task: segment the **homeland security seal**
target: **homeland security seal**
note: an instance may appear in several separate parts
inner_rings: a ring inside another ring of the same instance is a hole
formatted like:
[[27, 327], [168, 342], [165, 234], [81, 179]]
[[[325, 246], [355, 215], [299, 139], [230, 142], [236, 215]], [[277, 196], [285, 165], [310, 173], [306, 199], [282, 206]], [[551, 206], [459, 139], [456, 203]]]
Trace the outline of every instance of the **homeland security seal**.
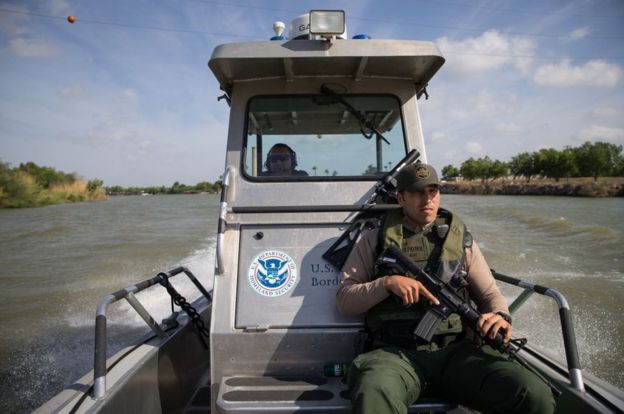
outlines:
[[275, 250], [270, 250], [262, 253], [255, 257], [251, 263], [249, 269], [248, 276], [250, 284], [255, 291], [264, 296], [271, 297], [275, 297], [283, 295], [289, 291], [297, 282], [297, 268], [295, 262], [290, 256], [283, 252]]

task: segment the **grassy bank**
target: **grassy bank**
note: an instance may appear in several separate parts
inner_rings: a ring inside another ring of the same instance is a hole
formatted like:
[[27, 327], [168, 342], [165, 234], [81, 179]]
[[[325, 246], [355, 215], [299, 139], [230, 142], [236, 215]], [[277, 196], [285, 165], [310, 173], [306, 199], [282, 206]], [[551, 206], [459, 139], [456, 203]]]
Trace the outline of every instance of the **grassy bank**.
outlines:
[[450, 182], [445, 182], [442, 186], [442, 191], [447, 194], [501, 195], [545, 195], [591, 197], [624, 197], [624, 177], [600, 177], [596, 180], [589, 177], [562, 179], [557, 182], [553, 179], [533, 179], [528, 182], [524, 180], [500, 179], [483, 182], [481, 180]]
[[73, 174], [67, 174], [55, 171], [57, 180], [49, 180], [45, 182], [37, 175], [18, 168], [12, 169], [5, 164], [0, 167], [0, 208], [12, 208], [35, 207], [46, 205], [73, 202], [103, 200], [107, 198], [105, 191], [100, 180], [86, 181], [78, 178]]
[[6, 193], [4, 188], [0, 188], [0, 207], [5, 208], [12, 208], [35, 207], [47, 205], [74, 202], [103, 200], [107, 198], [105, 190], [101, 188], [90, 190], [86, 181], [80, 180], [67, 184], [54, 185], [47, 189], [43, 189], [38, 186], [32, 177], [25, 174], [17, 178], [18, 182], [16, 184], [21, 187], [19, 193], [10, 195]]

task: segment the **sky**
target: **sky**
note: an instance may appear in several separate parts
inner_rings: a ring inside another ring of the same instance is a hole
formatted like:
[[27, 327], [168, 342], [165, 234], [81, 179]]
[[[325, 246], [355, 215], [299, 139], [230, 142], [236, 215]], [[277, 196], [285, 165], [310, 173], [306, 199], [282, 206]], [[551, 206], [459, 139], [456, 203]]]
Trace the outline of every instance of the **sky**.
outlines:
[[[459, 167], [466, 159], [486, 156], [506, 162], [520, 152], [580, 145], [589, 140], [624, 145], [624, 0], [503, 0], [493, 1], [459, 0], [282, 1], [240, 0], [231, 1], [187, 0], [0, 0], [0, 161], [16, 166], [28, 161], [80, 175], [86, 179], [100, 178], [106, 186], [130, 186], [171, 185], [176, 181], [189, 185], [218, 179], [224, 168], [229, 106], [216, 98], [222, 94], [207, 64], [213, 49], [223, 43], [267, 40], [273, 35], [272, 24], [279, 20], [286, 23], [312, 9], [345, 9], [348, 35], [365, 33], [376, 39], [428, 40], [435, 42], [447, 61], [428, 86], [430, 98], [419, 102], [429, 162], [439, 169], [449, 164]], [[65, 18], [76, 15], [76, 22], [70, 25]]]

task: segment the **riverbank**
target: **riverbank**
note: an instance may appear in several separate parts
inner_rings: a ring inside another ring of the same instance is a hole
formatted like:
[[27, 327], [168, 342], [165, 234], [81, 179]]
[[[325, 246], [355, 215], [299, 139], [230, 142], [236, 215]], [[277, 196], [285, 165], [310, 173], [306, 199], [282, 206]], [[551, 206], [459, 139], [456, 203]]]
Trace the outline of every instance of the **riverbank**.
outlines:
[[13, 169], [9, 164], [0, 161], [0, 208], [15, 208], [38, 207], [48, 205], [87, 201], [95, 201], [107, 199], [106, 192], [102, 187], [103, 181], [96, 179], [87, 181], [81, 178], [75, 173], [66, 173], [50, 167], [40, 166], [32, 162], [23, 163]]
[[533, 179], [529, 182], [523, 179], [512, 180], [508, 179], [492, 180], [484, 183], [479, 180], [469, 181], [443, 182], [441, 189], [444, 194], [495, 195], [525, 195], [589, 197], [624, 197], [624, 177], [599, 177], [597, 181], [592, 178], [578, 178], [562, 179], [558, 182], [552, 179]]
[[18, 192], [6, 194], [0, 187], [0, 208], [20, 208], [39, 207], [49, 205], [89, 201], [99, 201], [108, 199], [104, 189], [100, 187], [92, 188], [87, 181], [79, 180], [72, 183], [54, 185], [49, 188], [42, 188], [36, 184], [32, 178], [27, 177], [21, 179], [21, 184], [25, 184]]

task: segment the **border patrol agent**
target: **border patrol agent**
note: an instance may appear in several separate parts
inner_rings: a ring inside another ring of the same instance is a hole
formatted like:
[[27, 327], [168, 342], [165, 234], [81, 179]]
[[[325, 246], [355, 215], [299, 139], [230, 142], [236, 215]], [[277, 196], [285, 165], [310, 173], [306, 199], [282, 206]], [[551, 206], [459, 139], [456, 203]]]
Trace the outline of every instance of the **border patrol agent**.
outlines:
[[266, 162], [265, 163], [266, 171], [260, 174], [266, 176], [308, 176], [308, 173], [302, 170], [297, 170], [296, 168], [298, 164], [296, 152], [289, 146], [283, 143], [277, 143], [271, 147], [268, 153]]
[[[553, 413], [555, 400], [548, 386], [535, 375], [487, 345], [482, 345], [481, 336], [503, 334], [506, 342], [510, 340], [512, 332], [511, 319], [505, 298], [501, 293], [478, 246], [459, 218], [450, 212], [440, 208], [439, 181], [435, 169], [429, 165], [417, 163], [406, 167], [397, 176], [398, 201], [401, 207], [385, 216], [380, 227], [366, 232], [358, 241], [343, 267], [341, 284], [337, 293], [337, 304], [340, 311], [348, 315], [366, 314], [369, 347], [374, 350], [356, 356], [348, 372], [348, 384], [354, 413], [407, 413], [408, 406], [422, 396], [437, 396], [486, 413]], [[459, 292], [474, 302], [480, 314], [476, 333], [463, 324], [458, 315], [453, 314], [440, 323], [431, 342], [427, 343], [414, 338], [414, 328], [431, 303], [437, 304], [437, 299], [417, 280], [375, 262], [379, 255], [391, 243], [396, 245], [423, 269], [445, 281], [454, 280], [454, 285], [464, 286]]]

